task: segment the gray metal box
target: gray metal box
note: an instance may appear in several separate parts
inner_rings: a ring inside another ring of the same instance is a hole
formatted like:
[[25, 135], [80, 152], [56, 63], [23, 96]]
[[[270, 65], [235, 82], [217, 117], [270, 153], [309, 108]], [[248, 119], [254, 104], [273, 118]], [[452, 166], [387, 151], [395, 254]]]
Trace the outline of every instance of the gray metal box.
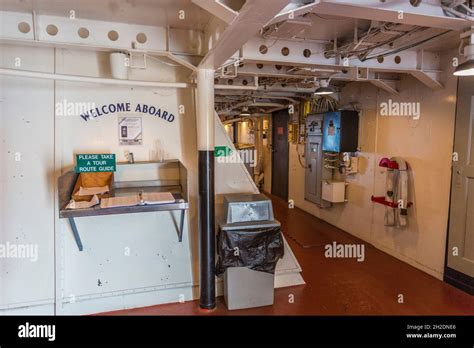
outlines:
[[230, 310], [258, 307], [270, 305], [273, 305], [274, 301], [274, 274], [252, 270], [245, 267], [229, 267], [224, 273], [224, 296], [227, 307]]
[[224, 211], [226, 215], [223, 222], [229, 224], [242, 222], [263, 221], [274, 220], [271, 200], [263, 194], [233, 194], [224, 196]]

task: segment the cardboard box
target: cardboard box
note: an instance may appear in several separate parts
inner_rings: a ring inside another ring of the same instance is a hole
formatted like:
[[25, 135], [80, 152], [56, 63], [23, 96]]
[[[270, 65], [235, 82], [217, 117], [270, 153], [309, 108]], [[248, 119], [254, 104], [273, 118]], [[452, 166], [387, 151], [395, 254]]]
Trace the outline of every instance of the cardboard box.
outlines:
[[113, 185], [114, 181], [114, 172], [98, 172], [96, 173], [80, 173], [74, 187], [72, 195], [72, 199], [75, 201], [90, 201], [94, 196], [90, 195], [81, 196], [77, 194], [81, 186], [82, 187], [86, 188], [95, 187], [100, 187], [108, 185], [109, 187], [109, 192], [107, 193], [97, 195], [99, 199], [104, 198], [110, 197], [113, 193], [114, 189]]

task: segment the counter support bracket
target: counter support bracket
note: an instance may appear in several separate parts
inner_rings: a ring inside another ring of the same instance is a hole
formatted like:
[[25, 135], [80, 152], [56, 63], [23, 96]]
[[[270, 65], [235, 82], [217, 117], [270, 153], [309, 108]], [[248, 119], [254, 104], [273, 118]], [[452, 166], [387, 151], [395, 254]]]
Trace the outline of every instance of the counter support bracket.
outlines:
[[68, 219], [74, 236], [76, 243], [78, 247], [79, 251], [83, 251], [83, 247], [77, 227], [75, 221], [73, 217], [69, 217]]
[[[74, 236], [79, 251], [83, 251], [83, 246], [77, 227], [75, 222], [74, 217], [68, 217], [68, 220]], [[178, 233], [179, 242], [182, 242], [183, 233], [184, 229], [185, 213], [185, 209], [181, 209], [180, 219], [180, 223]]]
[[[150, 180], [146, 180], [118, 181], [113, 183], [113, 189], [110, 193], [110, 197], [122, 197], [135, 194], [138, 192], [167, 192], [173, 195], [174, 200], [170, 200], [159, 204], [143, 204], [111, 207], [103, 208], [99, 205], [73, 210], [66, 208], [70, 201], [76, 184], [79, 180], [80, 174], [70, 170], [59, 176], [58, 181], [59, 218], [68, 220], [75, 241], [79, 251], [83, 251], [84, 249], [75, 219], [96, 216], [125, 215], [139, 213], [166, 212], [171, 212], [175, 232], [180, 242], [182, 242], [185, 226], [185, 212], [189, 207], [187, 187], [188, 187], [187, 173], [186, 169], [179, 160], [170, 159], [158, 162], [148, 161], [134, 163], [133, 165], [145, 166], [150, 168], [154, 167], [158, 170], [156, 179]], [[159, 173], [165, 169], [175, 169], [175, 173], [174, 177], [169, 177], [163, 182]], [[116, 166], [124, 165], [125, 167], [131, 165], [122, 163]]]
[[179, 242], [182, 242], [182, 238], [183, 234], [184, 225], [185, 209], [181, 210], [180, 219], [179, 233], [178, 238], [179, 236]]

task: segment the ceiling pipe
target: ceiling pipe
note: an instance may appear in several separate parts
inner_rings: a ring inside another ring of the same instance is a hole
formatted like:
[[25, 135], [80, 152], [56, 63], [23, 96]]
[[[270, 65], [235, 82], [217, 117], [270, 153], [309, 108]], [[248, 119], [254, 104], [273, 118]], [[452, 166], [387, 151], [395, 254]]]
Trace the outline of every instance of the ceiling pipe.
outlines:
[[267, 112], [270, 114], [274, 112], [286, 109], [288, 109], [288, 106], [281, 106], [283, 107], [278, 107], [268, 110]]
[[299, 102], [295, 99], [289, 97], [279, 96], [264, 95], [262, 96], [258, 95], [260, 96], [254, 96], [255, 98], [262, 99], [271, 99], [282, 100], [286, 100], [292, 103], [297, 103]]
[[239, 117], [237, 118], [231, 119], [223, 121], [223, 125], [231, 124], [237, 122], [244, 121], [248, 120], [249, 117], [243, 118], [245, 117]]
[[215, 85], [214, 87], [215, 89], [226, 90], [251, 90], [253, 91], [258, 89], [260, 87], [256, 86], [247, 86], [229, 85]]
[[72, 75], [38, 72], [23, 70], [0, 68], [0, 75], [33, 78], [55, 80], [75, 82], [92, 83], [115, 85], [135, 86], [161, 88], [196, 88], [195, 84], [175, 82], [157, 82], [133, 80], [124, 80], [108, 78], [101, 78]]
[[268, 102], [256, 102], [249, 105], [247, 106], [260, 107], [282, 107], [286, 106], [286, 105], [278, 103]]
[[231, 106], [227, 109], [219, 112], [221, 113], [219, 114], [223, 114], [223, 115], [231, 113], [233, 110], [242, 107], [271, 107], [276, 108], [274, 107], [279, 107], [283, 108], [284, 107], [288, 107], [288, 105], [278, 103], [266, 102], [259, 102], [245, 101], [247, 102], [242, 102]]
[[[100, 52], [114, 52], [123, 51], [130, 54], [135, 53], [141, 53], [156, 58], [155, 56], [168, 58], [173, 61], [193, 71], [197, 71], [197, 67], [178, 56], [199, 57], [199, 55], [190, 53], [155, 50], [143, 50], [131, 49], [120, 47], [112, 47], [93, 44], [83, 44], [63, 42], [49, 42], [41, 41], [37, 38], [33, 40], [25, 39], [20, 39], [0, 38], [0, 43], [19, 45], [22, 45], [28, 47], [47, 47], [62, 48], [93, 51]], [[36, 35], [38, 34], [32, 33]]]

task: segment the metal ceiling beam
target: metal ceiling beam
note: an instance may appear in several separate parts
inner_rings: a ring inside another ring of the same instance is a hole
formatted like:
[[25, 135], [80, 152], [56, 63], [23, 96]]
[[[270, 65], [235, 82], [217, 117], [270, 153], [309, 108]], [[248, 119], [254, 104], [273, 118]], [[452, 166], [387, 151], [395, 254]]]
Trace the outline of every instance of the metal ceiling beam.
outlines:
[[263, 66], [257, 67], [256, 64], [245, 64], [237, 69], [238, 76], [249, 76], [266, 77], [289, 78], [296, 78], [302, 79], [307, 78], [309, 79], [315, 77], [315, 76], [328, 77], [333, 74], [340, 72], [341, 69], [329, 69], [319, 68], [315, 66], [310, 68], [305, 68], [310, 70], [304, 70], [297, 68], [291, 69], [287, 66], [279, 66], [278, 68], [274, 65], [270, 65], [264, 64]]
[[285, 20], [292, 19], [305, 14], [311, 12], [314, 7], [318, 6], [320, 1], [316, 0], [315, 2], [310, 4], [292, 8], [288, 9], [286, 8], [278, 14], [265, 25], [266, 26]]
[[210, 69], [217, 69], [223, 64], [251, 38], [256, 35], [261, 28], [287, 5], [290, 0], [254, 0], [247, 1], [241, 9], [238, 15], [224, 31], [215, 45], [209, 51], [200, 63], [199, 68]]
[[[193, 63], [203, 56], [201, 45], [195, 43], [203, 41], [203, 34], [193, 31], [154, 26], [147, 26], [115, 22], [103, 22], [95, 20], [78, 20], [71, 25], [71, 19], [64, 17], [41, 15], [35, 14], [34, 19], [32, 14], [0, 11], [0, 22], [4, 25], [0, 31], [0, 44], [10, 44], [37, 47], [49, 47], [110, 52], [123, 51], [157, 57], [165, 57], [193, 71], [197, 69]], [[108, 28], [113, 28], [120, 33], [117, 40], [113, 41], [108, 38], [107, 34]], [[83, 38], [78, 35], [77, 27], [82, 26], [94, 35]], [[47, 25], [55, 25], [59, 30], [57, 35], [49, 35], [46, 30]], [[23, 22], [30, 26], [29, 32], [23, 33], [18, 30], [18, 25]], [[136, 41], [139, 33], [144, 34], [145, 41], [141, 43]]]
[[[58, 45], [78, 45], [92, 49], [104, 47], [113, 50], [130, 50], [135, 49], [143, 51], [162, 51], [181, 52], [187, 54], [203, 56], [205, 52], [201, 43], [204, 39], [204, 34], [200, 31], [170, 28], [163, 26], [150, 26], [120, 22], [103, 21], [84, 19], [76, 19], [72, 20], [67, 16], [53, 16], [42, 14], [37, 14], [0, 11], [0, 22], [2, 26], [0, 33], [1, 39], [48, 43]], [[24, 22], [28, 24], [29, 31], [23, 33], [18, 29], [18, 25]], [[50, 35], [47, 30], [48, 26], [54, 26], [58, 29], [56, 35]], [[82, 38], [78, 31], [79, 27], [85, 29]], [[114, 31], [116, 32], [116, 37], [108, 38]], [[139, 33], [142, 36], [138, 42]]]
[[[346, 61], [333, 57], [324, 57], [326, 46], [318, 43], [295, 42], [291, 40], [281, 40], [275, 42], [256, 37], [246, 43], [241, 51], [241, 57], [244, 64], [243, 70], [247, 73], [258, 68], [258, 64], [303, 67], [312, 68], [316, 70], [321, 69], [332, 75], [331, 71], [345, 72], [346, 77], [351, 80], [364, 78], [363, 73], [365, 72], [365, 78], [372, 77], [368, 74], [378, 72], [411, 74], [431, 89], [443, 88], [440, 82], [442, 67], [439, 54], [418, 49], [411, 49], [387, 56], [382, 60], [373, 59], [362, 61], [354, 57]], [[374, 49], [373, 55], [377, 57], [377, 52], [383, 52], [384, 48]], [[266, 46], [265, 54], [259, 49], [262, 45]], [[258, 70], [269, 72], [267, 68], [263, 68]], [[305, 50], [309, 50], [309, 55], [304, 55]], [[276, 71], [272, 68], [272, 74], [275, 75]]]
[[[399, 79], [393, 79], [382, 78], [379, 73], [376, 73], [367, 68], [363, 68], [359, 69], [355, 68], [350, 68], [350, 70], [347, 74], [339, 73], [331, 75], [330, 77], [332, 81], [363, 82], [368, 82], [385, 91], [390, 94], [397, 95], [399, 94]], [[225, 85], [226, 79], [219, 79], [218, 85], [215, 85], [215, 90], [222, 89], [218, 86], [228, 87], [232, 87], [233, 90], [240, 90], [242, 91], [249, 90], [248, 86], [243, 85], [243, 80], [245, 80], [245, 76], [251, 75], [252, 73], [249, 68], [245, 73], [239, 73], [239, 77], [233, 79], [233, 84], [230, 86]], [[276, 72], [271, 74], [272, 77], [281, 78], [288, 78], [304, 80], [310, 80], [317, 76], [296, 74], [294, 75], [288, 74], [284, 72]], [[258, 86], [251, 89], [257, 92], [264, 92], [268, 90], [269, 86]], [[289, 86], [282, 87], [277, 83], [273, 88], [277, 87], [281, 90], [294, 90], [290, 82]], [[314, 93], [314, 88], [302, 88], [307, 93]], [[433, 84], [433, 89], [437, 89], [433, 82], [424, 81], [425, 84]], [[419, 76], [412, 75], [417, 78]], [[222, 94], [219, 90], [218, 94]]]
[[[304, 93], [284, 91], [285, 92], [277, 91], [267, 91], [265, 90], [252, 92], [244, 91], [219, 90], [216, 94], [216, 97], [237, 96], [241, 96], [248, 95], [246, 96], [264, 97], [273, 98], [277, 97], [286, 98], [296, 98], [305, 97]], [[239, 91], [241, 93], [235, 93]]]
[[446, 16], [443, 11], [441, 5], [441, 0], [435, 0], [423, 1], [417, 6], [412, 6], [408, 0], [388, 0], [384, 1], [374, 0], [359, 0], [355, 1], [347, 0], [317, 0], [318, 5], [313, 8], [313, 12], [322, 15], [333, 15], [341, 17], [355, 18], [379, 21], [384, 21], [412, 25], [416, 25], [455, 30], [462, 30], [470, 27], [473, 23], [468, 20]]
[[[400, 82], [399, 79], [387, 79], [381, 78], [380, 72], [376, 72], [368, 68], [352, 68], [348, 75], [352, 77], [347, 81], [355, 81], [368, 82], [380, 89], [384, 90], [390, 94], [397, 95], [399, 94], [399, 86]], [[341, 79], [344, 79], [345, 77], [341, 75]]]
[[414, 70], [409, 73], [415, 78], [430, 88], [430, 89], [435, 90], [443, 89], [444, 87], [441, 83], [440, 81], [441, 77], [441, 73], [439, 72], [427, 72], [419, 70]]
[[213, 15], [218, 18], [229, 24], [237, 17], [238, 13], [227, 6], [218, 0], [192, 0], [193, 3], [199, 6]]
[[230, 114], [233, 110], [238, 109], [244, 107], [270, 107], [272, 108], [289, 107], [285, 104], [278, 103], [272, 102], [260, 102], [249, 100], [250, 101], [246, 101], [234, 104], [228, 107], [224, 107], [223, 109], [218, 110], [218, 114], [221, 115], [226, 115]]
[[[247, 94], [253, 91], [257, 93], [267, 93], [280, 92], [284, 95], [299, 94], [309, 94], [314, 93], [315, 88], [309, 88], [288, 86], [284, 87], [280, 85], [276, 84], [271, 86], [261, 86], [255, 89], [249, 90], [246, 86], [238, 85], [234, 85], [232, 91], [233, 92], [227, 95], [232, 95]], [[216, 90], [216, 94], [223, 95], [223, 92], [229, 92], [228, 89], [223, 90], [218, 87], [223, 85], [217, 85]]]
[[369, 79], [368, 82], [369, 82], [373, 85], [389, 93], [390, 94], [397, 95], [399, 94], [398, 87], [398, 81], [394, 81], [377, 79]]

